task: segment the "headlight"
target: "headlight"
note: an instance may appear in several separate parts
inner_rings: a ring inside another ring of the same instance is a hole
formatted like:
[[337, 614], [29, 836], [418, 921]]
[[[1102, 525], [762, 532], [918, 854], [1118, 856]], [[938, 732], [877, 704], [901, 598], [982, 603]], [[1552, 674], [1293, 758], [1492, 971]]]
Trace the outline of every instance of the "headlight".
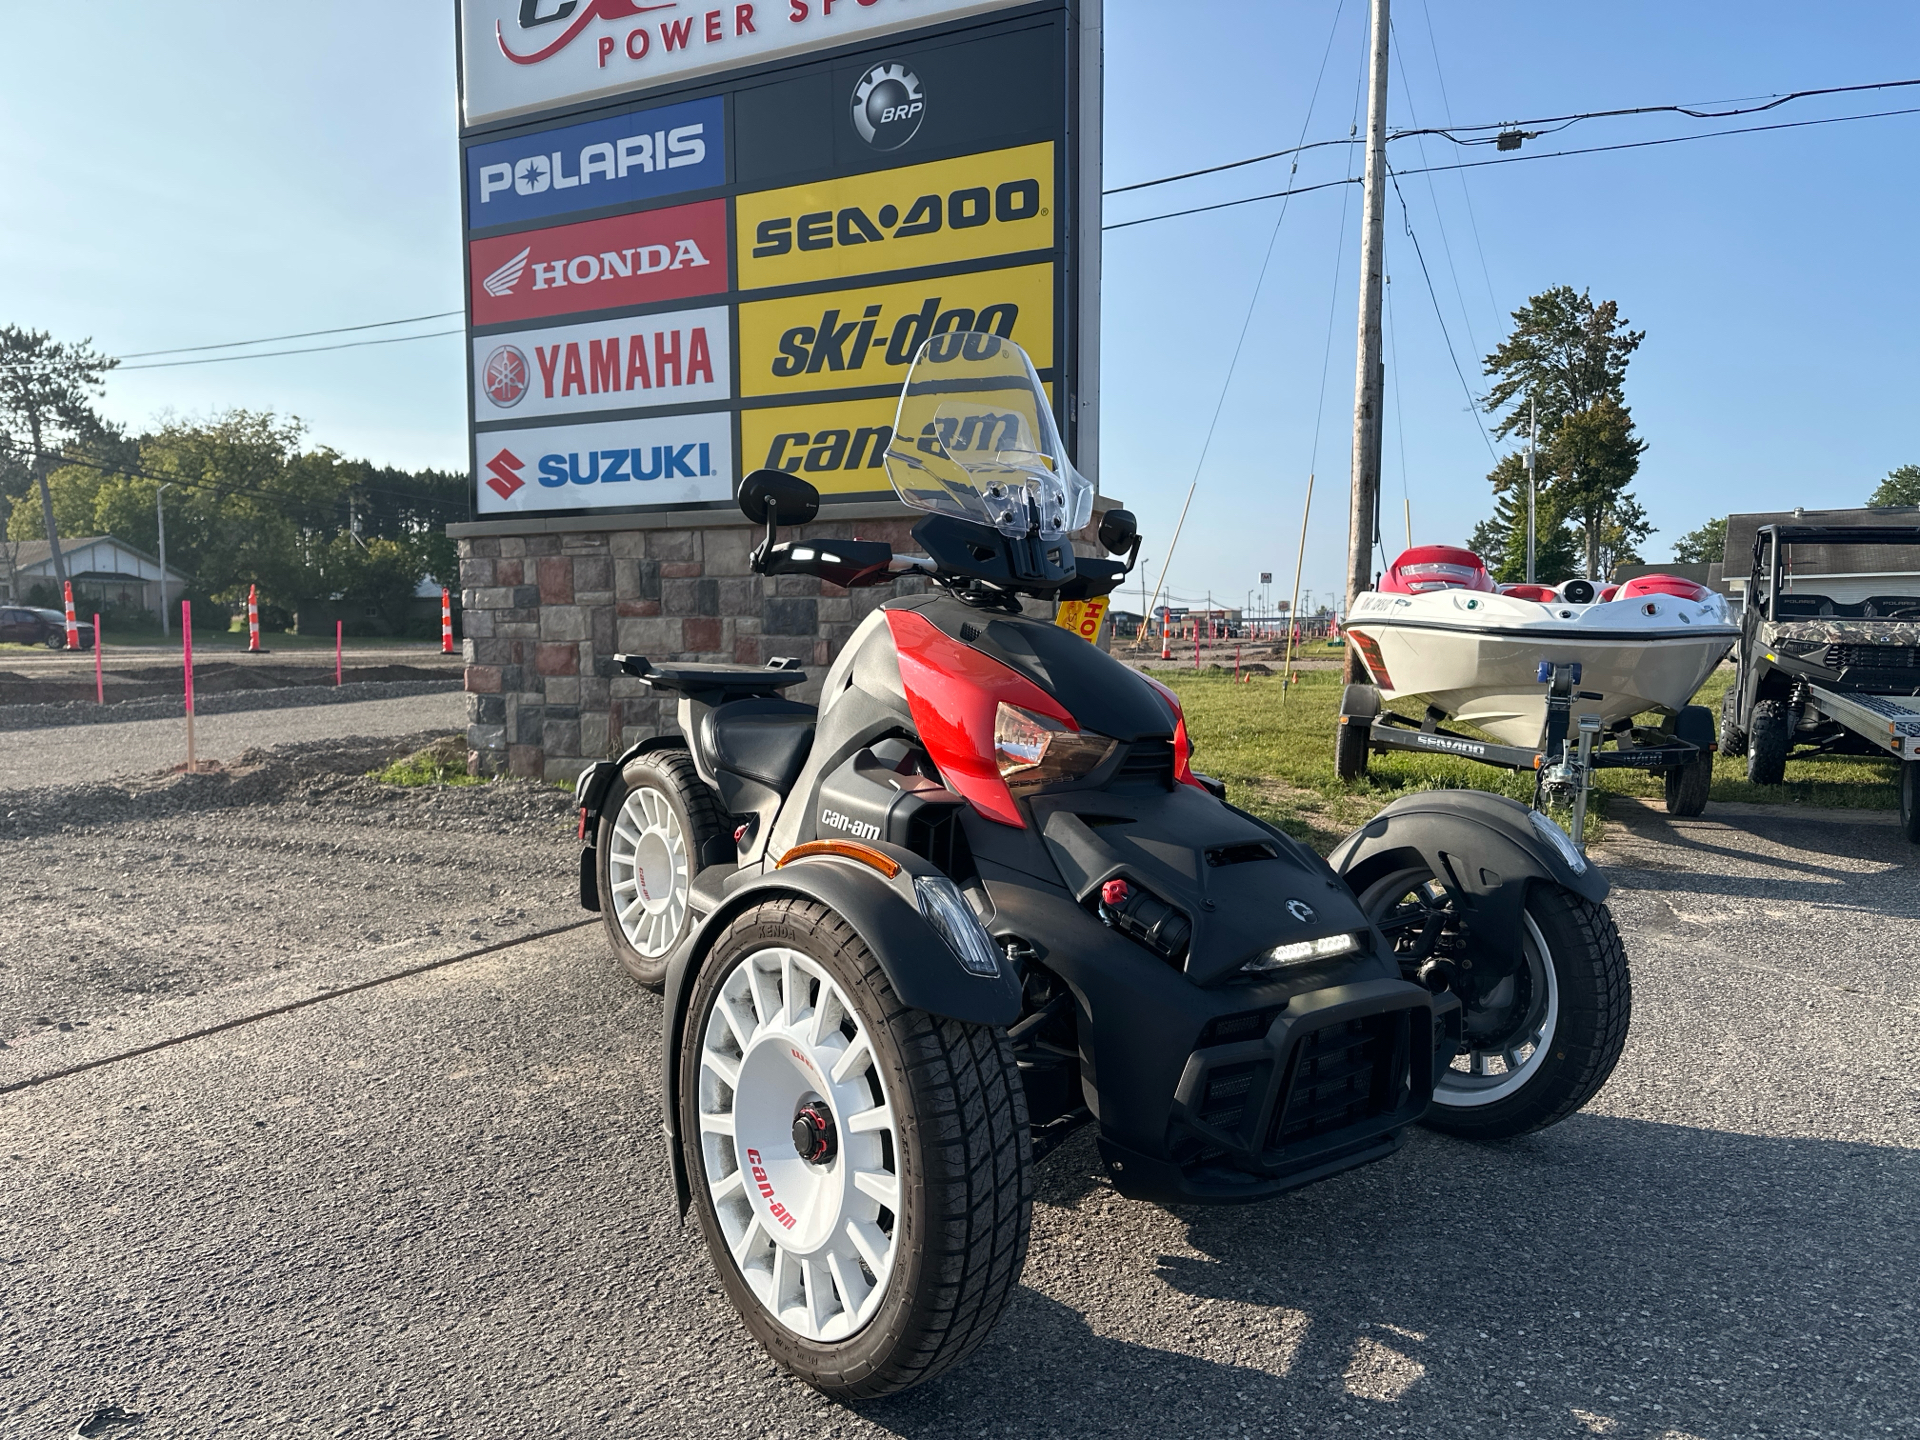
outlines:
[[1326, 936], [1315, 940], [1297, 942], [1273, 947], [1244, 963], [1241, 968], [1244, 972], [1258, 974], [1276, 971], [1287, 966], [1354, 952], [1360, 949], [1360, 936], [1350, 933]]
[[1072, 730], [1056, 720], [1002, 702], [997, 707], [995, 721], [995, 759], [1000, 775], [1017, 795], [1053, 784], [1082, 778], [1098, 767], [1112, 753], [1118, 742], [1108, 737]]
[[1585, 873], [1588, 862], [1565, 832], [1553, 821], [1539, 811], [1529, 811], [1529, 819], [1537, 833], [1554, 847], [1575, 875]]
[[944, 877], [915, 876], [914, 883], [916, 900], [920, 913], [944, 938], [963, 967], [970, 973], [988, 978], [997, 978], [999, 974], [998, 958], [990, 938], [951, 880]]

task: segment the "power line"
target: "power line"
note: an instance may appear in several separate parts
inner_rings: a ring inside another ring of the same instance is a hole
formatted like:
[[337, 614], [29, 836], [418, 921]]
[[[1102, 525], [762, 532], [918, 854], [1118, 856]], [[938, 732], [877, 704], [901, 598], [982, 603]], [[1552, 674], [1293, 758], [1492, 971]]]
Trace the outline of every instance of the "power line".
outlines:
[[[1451, 246], [1431, 174], [1426, 177], [1430, 199], [1435, 211], [1435, 218], [1457, 301], [1461, 306], [1463, 323], [1472, 352], [1477, 355], [1481, 352], [1472, 328], [1470, 315], [1451, 252]], [[1390, 31], [1394, 39], [1393, 56], [1399, 62], [1402, 79], [1402, 90], [1409, 114], [1413, 115], [1412, 89], [1397, 36], [1397, 28], [1389, 21]], [[1423, 139], [1415, 139], [1423, 165], [1426, 159]]]
[[392, 320], [304, 332], [299, 332], [232, 342], [127, 353], [117, 358], [124, 359], [145, 358], [158, 355], [192, 353], [221, 349], [228, 349], [282, 341], [396, 326], [464, 315], [464, 309]]
[[[1920, 114], [1920, 106], [1901, 109], [1745, 127], [1696, 134], [1530, 154], [1508, 155], [1495, 159], [1410, 168], [1394, 172], [1399, 175], [1410, 176], [1533, 161], [1664, 146], [1723, 137]], [[1103, 230], [1115, 230], [1163, 220], [1255, 203], [1360, 182], [1353, 179], [1342, 179], [1158, 214], [1103, 226]]]
[[[1695, 118], [1725, 118], [1766, 111], [1791, 101], [1819, 96], [1920, 85], [1920, 78], [1858, 85], [1803, 90], [1768, 98], [1765, 104], [1713, 111], [1676, 104], [1625, 108], [1516, 121], [1399, 130], [1388, 133], [1389, 142], [1435, 134], [1461, 145], [1498, 144], [1499, 133], [1482, 137], [1473, 133], [1479, 131], [1526, 131], [1535, 127], [1554, 127], [1535, 133], [1555, 133], [1583, 120], [1624, 117], [1660, 113], [1676, 113]], [[1102, 194], [1115, 195], [1218, 173], [1314, 149], [1359, 143], [1351, 139], [1322, 141], [1118, 187]], [[1712, 133], [1747, 133], [1744, 129]], [[1402, 170], [1403, 174], [1422, 173], [1415, 170]], [[1835, 118], [1875, 118], [1873, 116]]]
[[[1497, 320], [1500, 313], [1500, 307], [1495, 297], [1466, 177], [1462, 172], [1458, 177], [1466, 210], [1491, 308]], [[1427, 0], [1420, 0], [1443, 107], [1443, 118], [1451, 125], [1451, 109], [1437, 47], [1437, 40]]]
[[1498, 459], [1497, 454], [1480, 418], [1480, 407], [1461, 369], [1417, 236], [1411, 226], [1409, 212], [1398, 182], [1398, 175], [1389, 167], [1388, 173], [1402, 208], [1405, 231], [1412, 242], [1451, 361], [1491, 458]]
[[185, 360], [152, 362], [147, 364], [116, 367], [123, 372], [232, 362], [391, 344], [463, 334], [462, 328], [414, 335], [363, 340], [313, 347], [298, 347], [290, 349], [241, 355], [214, 356]]

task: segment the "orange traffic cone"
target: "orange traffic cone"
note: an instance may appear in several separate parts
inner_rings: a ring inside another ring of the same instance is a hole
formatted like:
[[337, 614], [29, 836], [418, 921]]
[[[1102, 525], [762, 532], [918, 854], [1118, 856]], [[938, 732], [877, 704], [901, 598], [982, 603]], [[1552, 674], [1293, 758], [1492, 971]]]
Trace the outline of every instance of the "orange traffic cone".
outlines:
[[71, 581], [64, 583], [66, 643], [68, 649], [78, 649], [79, 637]]
[[250, 585], [247, 607], [247, 619], [249, 639], [248, 653], [255, 654], [262, 653], [261, 645], [257, 596], [257, 585]]
[[450, 655], [454, 653], [449, 590], [443, 586], [442, 603], [442, 653]]

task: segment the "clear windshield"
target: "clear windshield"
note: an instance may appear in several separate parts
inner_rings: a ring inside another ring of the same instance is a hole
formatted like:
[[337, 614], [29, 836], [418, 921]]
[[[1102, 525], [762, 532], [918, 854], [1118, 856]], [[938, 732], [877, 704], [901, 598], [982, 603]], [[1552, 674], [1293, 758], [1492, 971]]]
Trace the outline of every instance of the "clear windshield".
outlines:
[[1093, 496], [1093, 484], [1075, 470], [1064, 453], [1045, 390], [1024, 350], [1009, 340], [978, 332], [950, 332], [927, 339], [916, 355], [901, 394], [885, 466], [894, 489], [907, 505], [991, 526], [1009, 535], [1024, 536], [1037, 525], [1039, 535], [1050, 539], [1088, 524]]

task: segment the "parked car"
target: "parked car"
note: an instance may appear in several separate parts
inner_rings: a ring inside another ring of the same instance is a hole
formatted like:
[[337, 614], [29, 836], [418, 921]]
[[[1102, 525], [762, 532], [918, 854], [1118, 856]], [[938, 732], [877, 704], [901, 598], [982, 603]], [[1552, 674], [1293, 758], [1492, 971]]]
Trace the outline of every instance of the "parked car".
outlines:
[[[44, 643], [49, 649], [64, 649], [68, 643], [64, 613], [55, 610], [24, 607], [0, 607], [0, 642], [22, 644]], [[79, 648], [89, 650], [95, 645], [93, 624], [84, 622], [78, 625]]]

